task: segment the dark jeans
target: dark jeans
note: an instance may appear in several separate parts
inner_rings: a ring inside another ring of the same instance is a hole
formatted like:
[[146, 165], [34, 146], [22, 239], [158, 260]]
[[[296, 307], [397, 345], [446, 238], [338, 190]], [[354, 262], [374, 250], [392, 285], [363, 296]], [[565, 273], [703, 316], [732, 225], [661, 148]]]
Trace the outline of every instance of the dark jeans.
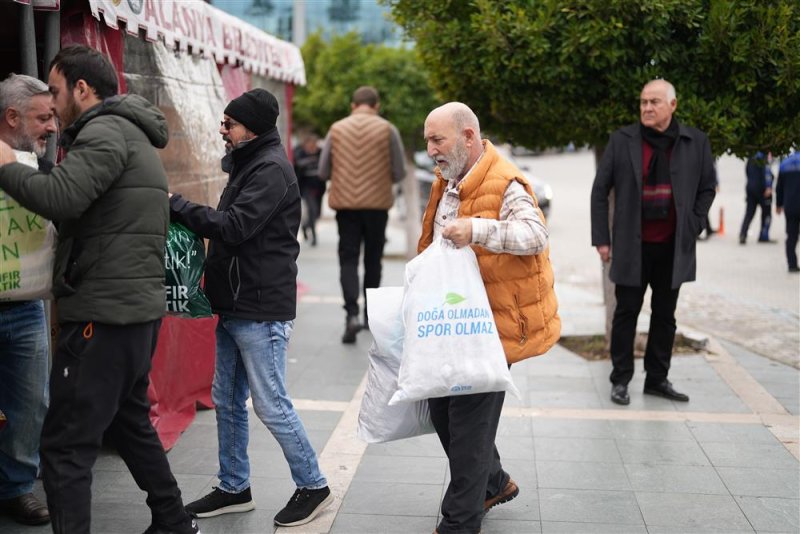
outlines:
[[798, 268], [798, 261], [796, 249], [800, 232], [800, 215], [791, 215], [784, 212], [786, 217], [786, 234], [787, 234], [785, 247], [787, 260], [789, 268]]
[[502, 468], [499, 455], [494, 443], [505, 395], [504, 391], [487, 393], [428, 399], [433, 424], [449, 461], [451, 480], [442, 501], [442, 519], [437, 528], [439, 534], [473, 534], [480, 531], [484, 510], [484, 500], [500, 493], [510, 478]]
[[668, 374], [676, 328], [675, 312], [679, 290], [671, 288], [674, 243], [642, 243], [642, 283], [639, 287], [616, 285], [615, 292], [617, 302], [612, 323], [611, 342], [610, 350], [613, 367], [610, 377], [611, 383], [627, 385], [633, 377], [634, 369], [634, 345], [637, 319], [641, 309], [646, 289], [649, 283], [652, 290], [650, 325], [644, 361], [644, 366], [647, 373], [646, 382], [650, 384], [657, 384], [666, 379]]
[[761, 213], [761, 225], [759, 233], [759, 240], [768, 240], [769, 229], [771, 222], [771, 197], [764, 197], [763, 192], [756, 194], [747, 191], [746, 202], [746, 210], [744, 219], [740, 231], [740, 237], [746, 237], [750, 225], [755, 213], [757, 207], [760, 207]]
[[339, 238], [338, 250], [340, 269], [340, 279], [345, 303], [344, 307], [348, 316], [359, 314], [358, 298], [359, 294], [359, 285], [358, 267], [362, 243], [364, 247], [364, 276], [363, 287], [365, 298], [367, 288], [376, 288], [380, 286], [382, 267], [382, 259], [385, 242], [385, 231], [388, 218], [388, 212], [384, 210], [338, 210], [336, 216]]
[[179, 489], [170, 469], [165, 452], [149, 418], [150, 405], [147, 396], [148, 376], [161, 320], [122, 326], [97, 323], [66, 323], [61, 325], [50, 378], [50, 406], [44, 422], [41, 440], [41, 454], [44, 483], [54, 534], [81, 534], [90, 532], [92, 468], [96, 460], [104, 434], [117, 450], [140, 489], [147, 493], [147, 503], [151, 510], [153, 524], [183, 532], [191, 521], [184, 509]]

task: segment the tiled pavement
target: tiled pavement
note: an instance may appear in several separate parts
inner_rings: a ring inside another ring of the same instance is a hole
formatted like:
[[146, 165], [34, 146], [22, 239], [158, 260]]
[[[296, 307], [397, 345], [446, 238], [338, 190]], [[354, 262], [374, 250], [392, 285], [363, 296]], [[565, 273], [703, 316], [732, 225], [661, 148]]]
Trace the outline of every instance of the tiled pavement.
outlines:
[[[719, 355], [697, 354], [675, 356], [670, 379], [692, 397], [686, 405], [642, 395], [643, 375], [638, 372], [631, 386], [631, 405], [623, 409], [609, 402], [608, 362], [589, 362], [556, 345], [547, 355], [515, 365], [511, 371], [523, 399], [507, 398], [497, 441], [504, 465], [521, 487], [520, 497], [491, 511], [483, 522], [483, 533], [611, 533], [800, 532], [800, 468], [798, 446], [800, 403], [800, 372], [725, 342], [717, 344]], [[338, 286], [334, 224], [329, 220], [321, 222], [319, 248], [302, 247], [299, 276], [308, 289], [299, 305], [288, 365], [288, 386], [337, 498], [335, 504], [311, 524], [291, 529], [274, 529], [271, 518], [285, 504], [294, 489], [286, 463], [272, 437], [251, 413], [250, 454], [255, 511], [200, 520], [203, 533], [429, 533], [436, 526], [439, 502], [448, 480], [447, 462], [434, 435], [367, 447], [355, 437], [355, 425], [370, 341], [369, 333], [360, 333], [357, 345], [344, 347], [339, 341], [344, 320]], [[104, 451], [93, 472], [93, 532], [103, 534], [142, 532], [149, 525], [149, 510], [122, 462], [110, 451]], [[216, 436], [213, 410], [200, 413], [168, 456], [187, 502], [206, 493], [216, 482]], [[563, 314], [575, 328], [593, 329], [598, 318], [585, 311], [586, 294], [563, 283], [558, 289]], [[384, 285], [401, 283], [403, 261], [391, 260], [384, 263]], [[39, 527], [20, 527], [0, 517], [0, 533], [21, 534], [48, 531]], [[390, 233], [389, 248], [404, 246], [400, 233]]]

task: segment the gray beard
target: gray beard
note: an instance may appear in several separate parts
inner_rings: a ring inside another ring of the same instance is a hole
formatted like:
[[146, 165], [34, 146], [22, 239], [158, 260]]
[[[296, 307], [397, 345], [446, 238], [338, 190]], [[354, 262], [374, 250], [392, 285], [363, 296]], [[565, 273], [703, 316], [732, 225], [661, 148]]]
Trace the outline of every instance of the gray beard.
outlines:
[[22, 131], [15, 137], [15, 145], [13, 148], [20, 151], [33, 152], [40, 158], [44, 157], [46, 153], [46, 147], [39, 147], [35, 140], [30, 137], [27, 132]]
[[466, 146], [462, 143], [457, 143], [448, 159], [448, 163], [447, 167], [443, 169], [440, 166], [441, 175], [448, 181], [459, 178], [467, 170], [466, 168], [468, 157]]

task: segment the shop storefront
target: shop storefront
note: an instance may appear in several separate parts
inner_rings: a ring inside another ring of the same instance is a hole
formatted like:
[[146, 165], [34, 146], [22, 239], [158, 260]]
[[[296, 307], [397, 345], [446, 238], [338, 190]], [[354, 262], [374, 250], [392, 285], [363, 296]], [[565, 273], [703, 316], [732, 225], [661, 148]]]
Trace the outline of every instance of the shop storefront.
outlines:
[[[195, 201], [215, 206], [227, 179], [219, 165], [224, 149], [218, 130], [225, 103], [251, 88], [263, 87], [277, 96], [281, 107], [278, 128], [290, 151], [291, 105], [294, 86], [306, 84], [304, 65], [298, 47], [276, 38], [200, 0], [19, 0], [0, 2], [0, 79], [15, 71], [47, 80], [47, 66], [60, 47], [80, 43], [101, 51], [110, 58], [119, 74], [121, 92], [140, 94], [158, 106], [167, 117], [171, 141], [160, 154], [169, 179], [170, 189]], [[197, 403], [210, 407], [210, 386], [213, 375], [215, 319], [164, 318], [151, 375], [151, 418], [166, 448], [170, 448], [193, 419]]]

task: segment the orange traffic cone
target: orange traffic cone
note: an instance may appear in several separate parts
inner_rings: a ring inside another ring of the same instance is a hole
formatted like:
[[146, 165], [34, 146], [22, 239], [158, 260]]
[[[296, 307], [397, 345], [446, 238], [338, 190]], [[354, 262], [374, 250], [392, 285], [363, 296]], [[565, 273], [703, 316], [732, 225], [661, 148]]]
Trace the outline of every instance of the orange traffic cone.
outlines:
[[724, 208], [720, 206], [719, 213], [719, 224], [718, 228], [717, 233], [721, 236], [725, 234], [724, 215]]

